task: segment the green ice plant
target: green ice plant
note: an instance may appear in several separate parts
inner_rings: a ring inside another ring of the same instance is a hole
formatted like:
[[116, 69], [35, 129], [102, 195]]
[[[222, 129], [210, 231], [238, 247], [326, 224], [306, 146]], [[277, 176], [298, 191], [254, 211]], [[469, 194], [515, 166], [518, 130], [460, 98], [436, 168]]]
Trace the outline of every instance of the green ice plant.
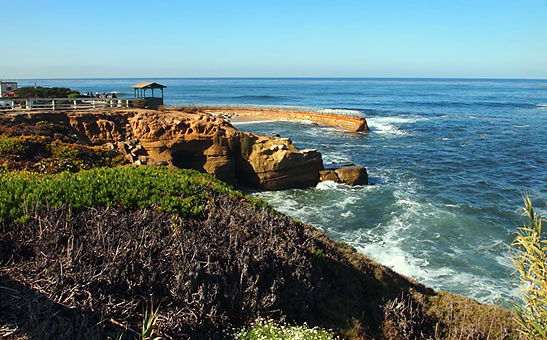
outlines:
[[190, 170], [151, 166], [134, 167], [129, 165], [115, 168], [98, 168], [71, 173], [67, 172], [54, 175], [40, 174], [22, 171], [2, 172], [0, 178], [0, 223], [6, 220], [21, 221], [28, 219], [29, 212], [36, 206], [70, 204], [74, 211], [93, 206], [115, 206], [131, 208], [143, 208], [156, 207], [161, 211], [183, 215], [197, 215], [202, 212], [208, 201], [208, 196], [212, 193], [224, 193], [259, 206], [266, 206], [263, 202], [247, 196], [209, 175]]
[[530, 222], [520, 227], [517, 233], [517, 236], [512, 245], [516, 249], [512, 259], [516, 269], [515, 273], [518, 273], [521, 283], [520, 287], [523, 293], [524, 305], [518, 305], [515, 310], [515, 319], [519, 326], [519, 332], [528, 339], [547, 339], [547, 235], [542, 229], [542, 221], [546, 220], [534, 212], [530, 198], [527, 195], [524, 199], [525, 206], [524, 210]]

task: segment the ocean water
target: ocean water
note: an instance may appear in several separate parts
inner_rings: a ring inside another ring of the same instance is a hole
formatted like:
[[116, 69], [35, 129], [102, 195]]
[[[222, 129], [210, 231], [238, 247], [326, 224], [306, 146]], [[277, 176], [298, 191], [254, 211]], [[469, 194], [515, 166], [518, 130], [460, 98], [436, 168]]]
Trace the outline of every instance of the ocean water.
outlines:
[[[547, 216], [547, 80], [420, 79], [175, 79], [153, 79], [168, 86], [165, 93], [167, 103], [237, 103], [291, 105], [355, 109], [364, 113], [372, 130], [370, 134], [350, 134], [338, 129], [297, 122], [267, 122], [234, 124], [241, 130], [290, 137], [299, 148], [319, 148], [325, 163], [352, 162], [367, 167], [371, 185], [351, 187], [330, 182], [319, 183], [315, 188], [269, 192], [252, 192], [282, 212], [318, 226], [334, 239], [346, 242], [379, 262], [432, 287], [472, 297], [485, 302], [507, 305], [519, 295], [510, 258], [510, 247], [516, 228], [522, 221], [522, 194], [528, 194], [532, 197], [536, 210]], [[58, 79], [54, 80], [19, 80], [20, 85], [65, 86], [84, 91], [102, 92], [117, 91], [122, 95], [133, 95], [130, 86], [142, 79]]]

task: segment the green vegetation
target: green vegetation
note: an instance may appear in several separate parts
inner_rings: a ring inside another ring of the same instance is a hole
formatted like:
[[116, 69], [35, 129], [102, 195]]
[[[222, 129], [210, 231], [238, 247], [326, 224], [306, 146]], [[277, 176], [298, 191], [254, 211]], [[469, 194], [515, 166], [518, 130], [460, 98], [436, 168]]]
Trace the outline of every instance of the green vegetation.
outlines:
[[142, 327], [141, 332], [141, 340], [150, 340], [163, 339], [160, 337], [154, 337], [155, 330], [155, 326], [157, 321], [159, 308], [154, 309], [152, 302], [150, 305], [146, 307], [144, 314]]
[[237, 340], [291, 340], [295, 339], [310, 340], [329, 340], [340, 339], [335, 337], [333, 333], [316, 327], [310, 328], [305, 324], [302, 326], [291, 326], [284, 324], [278, 324], [271, 320], [259, 319], [248, 328], [244, 328], [235, 334], [234, 337]]
[[67, 88], [54, 87], [52, 88], [27, 86], [29, 87], [22, 87], [16, 90], [15, 91], [16, 97], [21, 98], [68, 98], [66, 97], [72, 98], [71, 95], [79, 96], [80, 92]]
[[64, 171], [69, 171], [73, 172], [98, 167], [113, 167], [125, 164], [127, 163], [126, 159], [116, 151], [111, 150], [107, 150], [100, 146], [89, 146], [77, 143], [68, 142], [58, 139], [54, 139], [48, 136], [12, 136], [14, 137], [0, 135], [0, 172], [16, 170], [24, 170], [45, 173], [58, 173]]
[[100, 168], [72, 173], [65, 172], [57, 175], [46, 175], [27, 172], [5, 172], [0, 179], [0, 221], [7, 219], [23, 221], [30, 208], [36, 205], [46, 205], [59, 206], [63, 204], [70, 204], [72, 208], [77, 210], [87, 206], [111, 206], [135, 208], [148, 208], [153, 207], [162, 211], [184, 215], [196, 215], [200, 213], [208, 201], [208, 193], [228, 193], [236, 197], [248, 200], [256, 204], [263, 205], [262, 201], [244, 197], [244, 195], [211, 176], [203, 174], [193, 170], [177, 170], [164, 167], [140, 167], [124, 166], [113, 168]]
[[516, 307], [516, 321], [519, 326], [519, 332], [529, 339], [547, 339], [547, 236], [542, 230], [542, 222], [543, 218], [534, 212], [531, 201], [529, 197], [525, 197], [524, 201], [525, 205], [524, 209], [527, 216], [530, 221], [529, 225], [525, 224], [520, 227], [516, 238], [512, 245], [517, 249], [513, 258], [521, 283], [521, 288], [525, 305]]

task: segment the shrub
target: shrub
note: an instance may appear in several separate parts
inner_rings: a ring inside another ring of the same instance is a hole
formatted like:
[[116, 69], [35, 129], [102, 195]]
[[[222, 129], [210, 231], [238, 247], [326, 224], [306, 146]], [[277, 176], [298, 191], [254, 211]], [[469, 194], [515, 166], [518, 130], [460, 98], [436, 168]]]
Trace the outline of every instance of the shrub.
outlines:
[[542, 231], [542, 222], [543, 218], [534, 212], [531, 201], [529, 197], [524, 198], [525, 207], [524, 209], [527, 216], [530, 221], [529, 225], [525, 224], [520, 227], [513, 245], [517, 249], [512, 259], [517, 269], [521, 283], [520, 287], [523, 293], [524, 306], [517, 306], [515, 314], [515, 319], [519, 326], [519, 331], [526, 337], [530, 339], [547, 339], [547, 238], [545, 232]]
[[15, 91], [16, 97], [21, 98], [27, 98], [31, 97], [42, 98], [50, 98], [54, 97], [61, 98], [65, 98], [72, 94], [77, 94], [79, 97], [80, 93], [77, 91], [71, 90], [70, 88], [66, 88], [52, 87], [54, 88], [40, 87], [29, 86], [27, 87], [22, 87], [16, 90]]
[[[114, 150], [107, 150], [99, 146], [91, 146], [75, 143], [67, 143], [59, 139], [53, 139], [47, 136], [20, 136], [12, 137], [0, 135], [0, 165], [7, 170], [25, 170], [52, 173], [56, 173], [64, 171], [77, 171], [97, 167], [108, 166], [110, 167], [122, 165], [127, 163], [126, 159], [118, 152]], [[47, 124], [40, 124], [47, 128]]]

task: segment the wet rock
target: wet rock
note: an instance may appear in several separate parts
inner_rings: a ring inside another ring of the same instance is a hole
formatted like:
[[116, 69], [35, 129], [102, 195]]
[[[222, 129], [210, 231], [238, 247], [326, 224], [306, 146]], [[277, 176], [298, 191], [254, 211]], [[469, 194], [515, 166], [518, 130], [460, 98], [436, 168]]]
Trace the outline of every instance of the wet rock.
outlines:
[[344, 183], [350, 185], [364, 185], [368, 184], [368, 175], [365, 167], [361, 166], [345, 166], [338, 169], [334, 170], [339, 179], [341, 183]]
[[319, 172], [320, 176], [320, 181], [333, 181], [339, 183], [340, 181], [335, 171], [336, 170], [323, 170]]

